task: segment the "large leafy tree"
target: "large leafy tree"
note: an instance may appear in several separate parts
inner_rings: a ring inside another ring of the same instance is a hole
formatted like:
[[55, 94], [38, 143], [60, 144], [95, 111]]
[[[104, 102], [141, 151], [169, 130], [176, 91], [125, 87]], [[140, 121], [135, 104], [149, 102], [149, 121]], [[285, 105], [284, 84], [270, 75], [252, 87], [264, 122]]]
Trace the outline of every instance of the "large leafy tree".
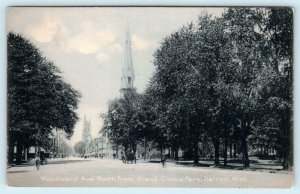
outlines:
[[[195, 39], [194, 28], [192, 24], [191, 26], [185, 27], [166, 38], [155, 54], [155, 59], [154, 64], [156, 65], [157, 69], [156, 73], [153, 79], [155, 88], [154, 89], [157, 96], [156, 98], [160, 105], [157, 109], [160, 114], [157, 122], [160, 127], [159, 132], [164, 134], [164, 138], [175, 147], [175, 151], [180, 145], [175, 145], [181, 141], [181, 148], [185, 150], [187, 157], [193, 156], [193, 148], [196, 155], [198, 152], [197, 146], [199, 139], [199, 132], [197, 127], [195, 126], [200, 124], [192, 121], [199, 121], [191, 118], [196, 115], [196, 106], [193, 106], [193, 103], [197, 103], [196, 92], [191, 91], [198, 86], [196, 86], [198, 77], [191, 74], [192, 68], [191, 66], [196, 64], [189, 64], [190, 58], [192, 58], [194, 53], [189, 53], [192, 49], [193, 43]], [[181, 131], [177, 129], [181, 127]], [[192, 94], [189, 97], [188, 93]], [[178, 137], [181, 137], [179, 141]]]
[[85, 142], [81, 141], [77, 142], [74, 146], [74, 150], [75, 152], [80, 154], [81, 155], [85, 154], [87, 145], [86, 144]]
[[[235, 119], [238, 125], [234, 128], [240, 132], [240, 138], [244, 162], [244, 167], [249, 167], [249, 162], [248, 155], [249, 137], [255, 137], [262, 144], [277, 147], [278, 157], [283, 153], [279, 147], [283, 148], [287, 154], [282, 154], [285, 168], [287, 162], [290, 155], [291, 131], [292, 83], [292, 14], [290, 9], [283, 8], [259, 9], [237, 8], [227, 10], [223, 16], [229, 36], [231, 47], [232, 48], [231, 55], [232, 63], [235, 68], [234, 75], [231, 79], [231, 82], [226, 85], [232, 87], [232, 99], [235, 105]], [[227, 68], [231, 65], [227, 63]], [[277, 106], [277, 110], [273, 109]]]
[[110, 102], [108, 111], [104, 118], [105, 118], [103, 128], [101, 132], [103, 133], [107, 133], [111, 141], [117, 146], [122, 146], [126, 154], [131, 149], [135, 154], [136, 152], [138, 142], [141, 138], [141, 132], [142, 128], [141, 123], [141, 117], [139, 114], [140, 101], [139, 94], [137, 94], [135, 90], [130, 90], [123, 98], [117, 99], [111, 102]]
[[[164, 111], [168, 130], [171, 134], [169, 136], [181, 143], [181, 148], [186, 150], [186, 153], [192, 152], [195, 164], [198, 162], [198, 143], [202, 140], [206, 133], [212, 138], [215, 148], [216, 165], [219, 163], [219, 146], [221, 126], [215, 125], [217, 121], [217, 103], [218, 95], [217, 91], [218, 77], [218, 70], [229, 61], [228, 49], [226, 46], [227, 39], [224, 28], [226, 26], [218, 20], [213, 20], [210, 15], [205, 15], [199, 18], [199, 23], [197, 27], [190, 25], [181, 29], [165, 39], [161, 46], [157, 51], [155, 55], [155, 63], [157, 70], [153, 80], [156, 82], [156, 93], [162, 99], [162, 103], [166, 107]], [[177, 140], [181, 137], [180, 141]]]
[[269, 18], [266, 25], [266, 31], [269, 35], [271, 43], [271, 48], [270, 54], [273, 58], [273, 62], [276, 66], [274, 67], [277, 73], [277, 76], [280, 77], [280, 85], [276, 88], [278, 107], [277, 105], [276, 115], [280, 115], [278, 126], [280, 130], [279, 136], [280, 136], [281, 141], [277, 144], [280, 145], [279, 154], [282, 157], [284, 169], [290, 169], [293, 165], [293, 124], [292, 126], [293, 118], [293, 73], [293, 12], [291, 8], [273, 8], [269, 10]]
[[[166, 103], [164, 103], [164, 99], [161, 96], [161, 89], [162, 89], [159, 85], [158, 86], [156, 81], [152, 81], [149, 86], [146, 90], [142, 101], [143, 109], [144, 113], [146, 113], [148, 121], [146, 125], [148, 130], [145, 131], [147, 136], [146, 135], [146, 139], [150, 140], [156, 148], [160, 150], [161, 157], [162, 157], [163, 151], [166, 148], [170, 145], [170, 136], [171, 132], [167, 130], [169, 130], [168, 123], [168, 119], [166, 119], [167, 115], [165, 114], [167, 109], [166, 107]], [[173, 135], [176, 133], [172, 133]]]
[[17, 162], [21, 162], [22, 149], [31, 146], [41, 146], [50, 134], [53, 129], [60, 129], [65, 131], [68, 137], [72, 136], [74, 127], [78, 118], [76, 111], [80, 95], [78, 91], [74, 90], [70, 85], [64, 82], [57, 67], [51, 62], [47, 60], [33, 44], [22, 36], [10, 32], [8, 35], [8, 94], [8, 139], [9, 147], [8, 154], [9, 162], [13, 161], [13, 148], [17, 144]]
[[248, 155], [249, 147], [248, 137], [253, 131], [253, 122], [257, 119], [261, 107], [259, 99], [261, 98], [259, 91], [262, 84], [268, 84], [270, 79], [261, 79], [262, 76], [268, 76], [270, 74], [262, 75], [263, 69], [269, 69], [270, 65], [268, 59], [265, 55], [264, 50], [268, 42], [263, 33], [257, 26], [263, 26], [264, 22], [265, 14], [259, 10], [244, 8], [235, 8], [233, 9], [229, 9], [224, 15], [224, 20], [227, 26], [229, 33], [230, 42], [232, 47], [231, 56], [235, 68], [234, 81], [232, 85], [234, 88], [233, 98], [237, 103], [235, 116], [238, 124], [236, 129], [240, 130], [240, 139], [242, 150], [244, 167], [249, 167], [249, 159]]

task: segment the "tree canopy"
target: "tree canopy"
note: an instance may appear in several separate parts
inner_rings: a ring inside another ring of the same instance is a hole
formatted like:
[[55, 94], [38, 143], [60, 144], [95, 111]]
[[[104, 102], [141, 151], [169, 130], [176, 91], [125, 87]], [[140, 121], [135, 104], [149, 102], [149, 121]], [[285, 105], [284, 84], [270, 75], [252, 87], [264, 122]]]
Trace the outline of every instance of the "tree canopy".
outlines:
[[[77, 113], [74, 111], [77, 109], [80, 96], [79, 92], [72, 88], [72, 86], [64, 81], [60, 74], [59, 69], [50, 61], [46, 59], [38, 49], [28, 40], [21, 35], [10, 32], [7, 37], [8, 59], [8, 141], [11, 149], [17, 142], [18, 150], [18, 156], [23, 147], [36, 146], [40, 146], [47, 140], [49, 135], [53, 129], [59, 129], [65, 131], [69, 138], [72, 136], [74, 127], [78, 119]], [[12, 152], [9, 150], [10, 161], [11, 163]], [[21, 159], [17, 157], [18, 162]]]
[[[154, 56], [155, 72], [144, 93], [131, 100], [135, 102], [141, 101], [129, 109], [125, 108], [124, 99], [117, 100], [111, 103], [108, 113], [108, 120], [104, 128], [109, 129], [115, 128], [110, 135], [114, 142], [125, 141], [140, 141], [141, 137], [139, 130], [144, 132], [144, 136], [160, 149], [170, 147], [174, 150], [183, 149], [187, 159], [191, 157], [198, 163], [200, 145], [212, 144], [214, 149], [215, 165], [219, 165], [220, 146], [223, 150], [224, 166], [227, 166], [227, 149], [233, 144], [242, 156], [243, 165], [246, 169], [250, 164], [248, 153], [252, 149], [275, 149], [279, 158], [283, 163], [284, 168], [290, 168], [292, 164], [292, 133], [293, 79], [293, 14], [291, 8], [230, 8], [225, 10], [221, 17], [214, 17], [205, 13], [200, 15], [196, 24], [188, 24], [163, 39]], [[124, 129], [133, 129], [132, 135], [126, 137]], [[133, 122], [128, 119], [139, 118]], [[125, 113], [125, 109], [131, 111]]]
[[86, 144], [85, 142], [81, 141], [77, 142], [74, 146], [74, 151], [79, 154], [81, 155], [85, 154], [87, 145]]

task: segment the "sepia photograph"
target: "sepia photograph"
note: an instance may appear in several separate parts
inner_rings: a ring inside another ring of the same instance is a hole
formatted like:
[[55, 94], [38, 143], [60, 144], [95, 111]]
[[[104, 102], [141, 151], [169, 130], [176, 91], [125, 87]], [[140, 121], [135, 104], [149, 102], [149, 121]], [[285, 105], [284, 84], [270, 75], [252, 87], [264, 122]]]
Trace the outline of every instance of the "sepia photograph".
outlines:
[[146, 188], [291, 188], [294, 184], [294, 12], [292, 7], [182, 7], [178, 6], [130, 7], [25, 7], [12, 6], [6, 8], [7, 75], [7, 122], [6, 173], [7, 185], [11, 187], [57, 187]]

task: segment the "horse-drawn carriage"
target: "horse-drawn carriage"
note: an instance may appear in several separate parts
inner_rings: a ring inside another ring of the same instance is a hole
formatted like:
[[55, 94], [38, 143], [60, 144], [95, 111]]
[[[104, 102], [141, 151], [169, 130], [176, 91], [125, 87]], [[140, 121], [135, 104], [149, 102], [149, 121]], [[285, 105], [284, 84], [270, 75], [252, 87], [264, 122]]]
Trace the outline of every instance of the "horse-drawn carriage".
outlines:
[[133, 151], [129, 151], [124, 154], [122, 151], [122, 159], [123, 163], [128, 164], [130, 161], [132, 165], [134, 162], [136, 165], [136, 157]]

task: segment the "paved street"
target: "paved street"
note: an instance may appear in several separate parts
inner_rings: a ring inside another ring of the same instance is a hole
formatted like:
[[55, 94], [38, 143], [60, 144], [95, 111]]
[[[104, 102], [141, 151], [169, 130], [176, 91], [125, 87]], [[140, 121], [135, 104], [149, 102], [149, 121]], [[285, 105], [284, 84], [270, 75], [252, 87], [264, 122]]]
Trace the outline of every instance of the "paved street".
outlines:
[[53, 186], [58, 187], [110, 187], [211, 187], [238, 187], [242, 188], [253, 187], [291, 187], [293, 176], [291, 172], [281, 171], [274, 173], [267, 171], [262, 172], [258, 171], [234, 170], [229, 170], [204, 167], [192, 167], [176, 165], [169, 162], [166, 168], [162, 168], [161, 164], [157, 163], [148, 163], [141, 161], [136, 164], [124, 164], [119, 160], [97, 159], [91, 159], [72, 158], [68, 159], [51, 159], [47, 165], [41, 166], [39, 172], [33, 164], [8, 168], [7, 173], [8, 184], [11, 186], [28, 186], [49, 187]]

